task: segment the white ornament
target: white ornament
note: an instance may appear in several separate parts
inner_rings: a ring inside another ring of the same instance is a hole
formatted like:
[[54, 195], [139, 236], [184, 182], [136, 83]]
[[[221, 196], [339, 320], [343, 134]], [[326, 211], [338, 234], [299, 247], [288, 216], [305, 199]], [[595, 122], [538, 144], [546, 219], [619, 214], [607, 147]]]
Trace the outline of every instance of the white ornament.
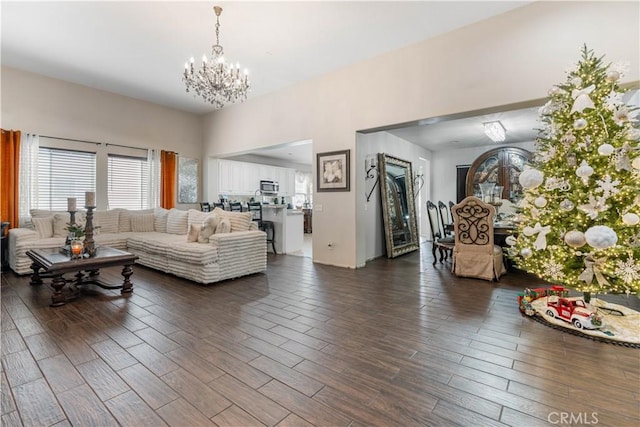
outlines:
[[555, 280], [560, 280], [564, 278], [565, 274], [563, 271], [564, 266], [556, 261], [550, 260], [542, 264], [545, 271], [545, 275]]
[[594, 169], [590, 166], [589, 166], [585, 160], [583, 160], [580, 166], [576, 170], [576, 175], [582, 179], [586, 186], [588, 182], [588, 178], [594, 173]]
[[542, 208], [546, 206], [547, 204], [547, 199], [542, 196], [538, 196], [534, 201], [535, 206]]
[[610, 144], [606, 143], [601, 145], [598, 148], [598, 153], [602, 156], [607, 156], [611, 155], [614, 151], [615, 150], [613, 146]]
[[528, 237], [532, 236], [534, 234], [534, 230], [533, 227], [527, 226], [526, 225], [523, 229], [523, 234]]
[[601, 180], [597, 180], [598, 188], [594, 191], [603, 193], [602, 196], [604, 199], [611, 197], [611, 195], [617, 194], [620, 190], [616, 187], [620, 184], [619, 180], [612, 180], [611, 175], [607, 175]]
[[589, 203], [581, 205], [578, 207], [587, 214], [591, 219], [595, 219], [598, 217], [599, 213], [608, 210], [609, 206], [606, 203], [606, 199], [603, 197], [595, 197], [591, 193], [589, 196]]
[[527, 258], [531, 256], [532, 254], [532, 250], [529, 248], [524, 248], [520, 251], [520, 255], [525, 258]]
[[634, 226], [632, 225], [637, 225], [640, 221], [640, 216], [634, 213], [627, 213], [622, 216], [622, 220], [625, 225]]
[[566, 233], [564, 237], [565, 242], [571, 247], [578, 248], [582, 246], [586, 243], [586, 239], [584, 233], [577, 230], [573, 230]]
[[617, 81], [620, 77], [620, 73], [617, 71], [613, 70], [609, 70], [606, 74], [606, 77], [607, 81], [612, 82], [613, 82]]
[[613, 246], [617, 243], [618, 237], [614, 230], [607, 226], [597, 225], [599, 226], [593, 226], [586, 230], [585, 234], [586, 242], [591, 246], [597, 249], [605, 249]]
[[631, 284], [640, 281], [640, 263], [636, 263], [632, 254], [630, 258], [625, 261], [617, 260], [617, 268], [614, 273], [618, 277], [622, 278], [625, 284]]
[[[594, 107], [593, 101], [590, 99], [589, 94], [596, 88], [593, 84], [583, 89], [574, 89], [572, 92], [572, 96], [574, 99], [574, 103], [570, 113], [578, 112], [582, 113], [584, 109], [588, 108], [593, 109]], [[586, 127], [586, 120], [585, 125]]]
[[640, 170], [640, 157], [636, 157], [631, 163], [632, 167], [637, 170]]
[[505, 243], [506, 243], [510, 246], [514, 246], [516, 243], [516, 239], [514, 236], [510, 235], [505, 238]]
[[560, 204], [560, 208], [565, 211], [570, 211], [575, 207], [574, 203], [570, 200], [568, 199], [564, 199]]
[[531, 189], [535, 188], [541, 184], [544, 180], [543, 173], [536, 169], [531, 168], [523, 171], [519, 176], [519, 182], [523, 188], [527, 189]]
[[573, 126], [576, 130], [580, 130], [586, 128], [588, 123], [587, 122], [585, 119], [580, 118], [580, 119], [575, 120]]

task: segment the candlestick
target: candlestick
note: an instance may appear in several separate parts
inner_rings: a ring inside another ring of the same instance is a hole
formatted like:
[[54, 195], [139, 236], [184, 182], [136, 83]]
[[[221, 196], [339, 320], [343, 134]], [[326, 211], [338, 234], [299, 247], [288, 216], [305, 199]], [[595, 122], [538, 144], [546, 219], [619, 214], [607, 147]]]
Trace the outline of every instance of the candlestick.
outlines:
[[74, 212], [78, 209], [76, 209], [77, 203], [77, 199], [73, 197], [69, 197], [71, 198], [67, 198], [68, 204], [68, 212]]
[[95, 209], [96, 205], [95, 192], [93, 192], [89, 191], [91, 192], [86, 192], [85, 197], [85, 207], [94, 207]]
[[[85, 233], [84, 246], [84, 250], [90, 257], [94, 257], [96, 255], [96, 251], [95, 242], [93, 236], [93, 231], [94, 231], [92, 222], [93, 218], [93, 207], [87, 206], [86, 218]], [[94, 195], [95, 198], [95, 192]]]

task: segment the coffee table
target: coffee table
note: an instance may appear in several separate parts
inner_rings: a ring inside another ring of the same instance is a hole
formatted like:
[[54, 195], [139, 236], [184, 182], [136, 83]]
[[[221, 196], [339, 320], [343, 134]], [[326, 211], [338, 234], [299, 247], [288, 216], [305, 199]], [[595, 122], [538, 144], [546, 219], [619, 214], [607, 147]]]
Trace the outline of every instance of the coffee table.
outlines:
[[[121, 289], [121, 294], [131, 293], [134, 289], [130, 278], [133, 273], [132, 266], [138, 258], [138, 256], [124, 251], [105, 246], [99, 246], [95, 257], [76, 259], [71, 259], [70, 255], [62, 253], [60, 249], [39, 249], [29, 250], [25, 253], [33, 262], [31, 267], [33, 271], [30, 284], [35, 286], [43, 284], [43, 278], [51, 278], [51, 285], [53, 291], [51, 307], [63, 306], [68, 301], [75, 299], [79, 292], [78, 286], [92, 284], [107, 289]], [[121, 285], [113, 285], [105, 282], [99, 278], [100, 268], [123, 265], [122, 275], [125, 279]], [[74, 279], [64, 279], [64, 273], [76, 272]], [[63, 294], [63, 290], [68, 283], [70, 284], [69, 291]]]

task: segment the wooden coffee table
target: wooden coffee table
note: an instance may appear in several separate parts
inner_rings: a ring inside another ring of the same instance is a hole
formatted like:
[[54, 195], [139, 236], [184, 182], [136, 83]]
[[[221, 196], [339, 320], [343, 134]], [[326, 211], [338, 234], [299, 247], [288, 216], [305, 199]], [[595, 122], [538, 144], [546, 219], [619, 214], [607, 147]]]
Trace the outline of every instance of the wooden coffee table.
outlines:
[[[95, 257], [78, 259], [71, 259], [70, 255], [62, 253], [60, 249], [39, 249], [29, 250], [25, 253], [33, 262], [31, 267], [33, 271], [30, 283], [32, 285], [41, 285], [44, 278], [51, 278], [51, 285], [53, 289], [52, 302], [51, 306], [55, 307], [63, 305], [68, 301], [76, 298], [79, 291], [78, 286], [92, 284], [107, 289], [121, 289], [121, 294], [132, 293], [133, 287], [130, 278], [133, 273], [132, 266], [139, 256], [124, 251], [104, 246], [99, 246]], [[113, 285], [100, 280], [99, 275], [100, 268], [124, 265], [122, 272], [125, 281], [120, 285]], [[74, 279], [64, 279], [64, 273], [76, 272]], [[68, 282], [71, 288], [64, 294], [63, 290]]]

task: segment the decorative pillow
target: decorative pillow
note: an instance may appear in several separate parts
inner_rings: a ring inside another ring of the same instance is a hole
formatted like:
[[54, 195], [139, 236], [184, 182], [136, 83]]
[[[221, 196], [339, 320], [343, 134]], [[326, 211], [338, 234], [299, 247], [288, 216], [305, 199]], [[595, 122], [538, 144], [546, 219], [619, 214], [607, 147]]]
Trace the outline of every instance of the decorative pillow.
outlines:
[[230, 220], [228, 218], [225, 218], [221, 219], [217, 226], [215, 230], [215, 234], [229, 233], [232, 231], [231, 224]]
[[202, 225], [198, 224], [191, 224], [189, 228], [189, 231], [187, 237], [187, 242], [191, 243], [192, 242], [198, 242], [199, 240], [199, 235]]
[[167, 233], [172, 234], [185, 235], [188, 231], [188, 212], [183, 210], [173, 208], [168, 212], [167, 225]]
[[118, 233], [120, 212], [116, 210], [110, 210], [108, 211], [95, 211], [94, 214], [94, 221], [93, 219], [94, 226], [99, 226], [100, 233]]
[[130, 216], [131, 230], [134, 232], [154, 232], [154, 214], [150, 213], [148, 214], [139, 214]]
[[[56, 213], [53, 217], [53, 237], [65, 237], [69, 234], [67, 228], [70, 221], [70, 213]], [[85, 227], [86, 219], [85, 212], [77, 212], [75, 215], [75, 223], [81, 227]]]
[[154, 209], [138, 210], [130, 210], [120, 208], [116, 209], [113, 209], [119, 212], [118, 233], [127, 232], [132, 232], [130, 219], [131, 215], [138, 215], [143, 214], [154, 213]]
[[209, 237], [215, 233], [216, 229], [220, 222], [220, 218], [216, 213], [212, 213], [203, 221], [198, 240], [199, 243], [208, 243]]
[[37, 217], [31, 219], [32, 223], [35, 228], [35, 230], [38, 234], [39, 238], [43, 239], [44, 238], [49, 238], [53, 237], [54, 233], [54, 216], [50, 216], [41, 218]]
[[252, 220], [252, 212], [232, 212], [223, 210], [219, 208], [215, 208], [213, 212], [219, 215], [222, 219], [226, 218], [229, 219], [231, 227], [231, 232], [244, 231], [248, 231], [250, 227]]
[[160, 207], [154, 209], [154, 228], [156, 232], [160, 232], [165, 233], [167, 232], [167, 222], [169, 210]]

